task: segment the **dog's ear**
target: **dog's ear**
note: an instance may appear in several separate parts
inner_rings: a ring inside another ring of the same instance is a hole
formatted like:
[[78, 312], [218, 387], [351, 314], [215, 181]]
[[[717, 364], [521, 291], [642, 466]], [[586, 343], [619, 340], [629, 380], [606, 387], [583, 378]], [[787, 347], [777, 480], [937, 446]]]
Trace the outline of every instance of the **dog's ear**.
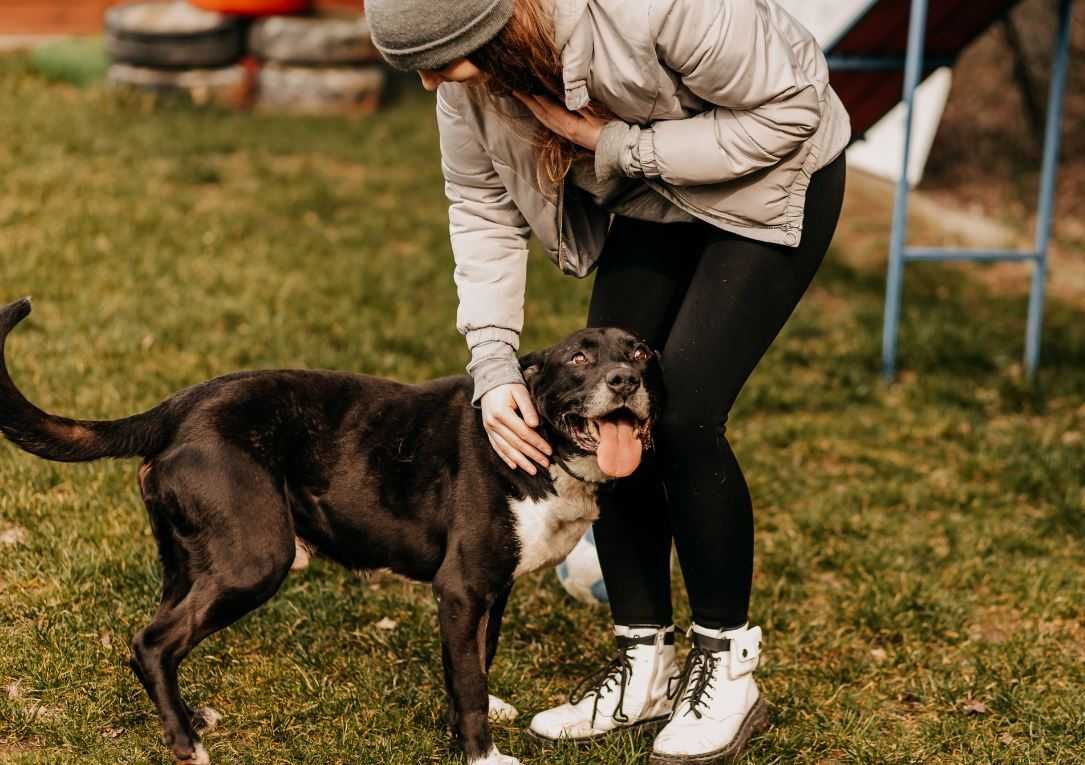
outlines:
[[529, 380], [540, 372], [545, 361], [545, 353], [542, 351], [535, 351], [519, 357], [520, 368], [525, 380]]

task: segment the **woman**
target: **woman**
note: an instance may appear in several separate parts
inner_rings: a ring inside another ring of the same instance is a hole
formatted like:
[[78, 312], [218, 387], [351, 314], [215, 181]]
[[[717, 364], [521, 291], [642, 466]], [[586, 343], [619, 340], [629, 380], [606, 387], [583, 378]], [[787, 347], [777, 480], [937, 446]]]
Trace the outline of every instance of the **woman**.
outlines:
[[[551, 261], [577, 278], [597, 270], [588, 315], [588, 326], [620, 326], [640, 334], [661, 354], [669, 403], [655, 431], [656, 448], [630, 477], [614, 481], [603, 498], [595, 535], [615, 625], [618, 655], [564, 704], [535, 715], [529, 730], [537, 739], [594, 739], [628, 727], [666, 721], [653, 746], [653, 763], [713, 762], [736, 755], [767, 717], [752, 672], [758, 664], [761, 630], [747, 623], [753, 560], [752, 506], [746, 482], [725, 435], [726, 417], [744, 383], [803, 295], [830, 245], [842, 202], [850, 127], [845, 109], [829, 85], [826, 60], [810, 33], [771, 0], [460, 0], [456, 4], [408, 0], [368, 0], [367, 11], [375, 45], [394, 67], [418, 72], [426, 89], [435, 91], [459, 305], [456, 324], [470, 347], [474, 397], [493, 448], [513, 469], [549, 468], [550, 446], [533, 430], [539, 424], [518, 364], [529, 235], [535, 233]], [[694, 615], [691, 651], [683, 673], [676, 666], [668, 568], [674, 539]]]

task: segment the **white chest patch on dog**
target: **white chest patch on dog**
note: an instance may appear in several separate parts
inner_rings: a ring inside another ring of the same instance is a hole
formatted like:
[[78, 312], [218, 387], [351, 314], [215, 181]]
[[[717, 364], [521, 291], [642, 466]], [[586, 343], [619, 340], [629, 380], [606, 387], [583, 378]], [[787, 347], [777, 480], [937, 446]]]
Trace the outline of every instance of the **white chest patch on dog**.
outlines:
[[558, 563], [565, 558], [599, 515], [596, 495], [598, 484], [591, 482], [606, 480], [607, 476], [600, 471], [594, 457], [587, 456], [568, 461], [569, 470], [589, 480], [580, 481], [555, 464], [550, 465], [550, 473], [557, 493], [537, 501], [529, 499], [513, 500], [510, 504], [516, 523], [516, 531], [520, 547], [520, 561], [513, 575], [518, 577]]

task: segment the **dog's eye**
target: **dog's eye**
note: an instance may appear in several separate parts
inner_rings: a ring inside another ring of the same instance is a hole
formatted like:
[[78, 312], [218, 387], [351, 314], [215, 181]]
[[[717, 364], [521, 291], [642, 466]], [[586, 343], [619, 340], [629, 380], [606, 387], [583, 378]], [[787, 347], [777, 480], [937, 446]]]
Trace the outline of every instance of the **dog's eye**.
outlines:
[[576, 366], [582, 365], [588, 363], [589, 359], [587, 355], [582, 352], [577, 352], [569, 359], [568, 364]]
[[639, 346], [634, 350], [632, 358], [636, 361], [646, 361], [652, 356], [652, 352], [644, 346]]

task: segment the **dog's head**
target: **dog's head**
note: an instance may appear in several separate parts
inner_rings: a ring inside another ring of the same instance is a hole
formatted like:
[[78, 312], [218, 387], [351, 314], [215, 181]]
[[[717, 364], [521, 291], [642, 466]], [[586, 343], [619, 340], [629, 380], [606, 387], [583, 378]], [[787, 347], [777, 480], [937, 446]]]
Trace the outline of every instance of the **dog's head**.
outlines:
[[557, 345], [520, 357], [521, 369], [539, 415], [545, 425], [544, 436], [556, 437], [564, 443], [551, 443], [557, 453], [594, 454], [602, 472], [615, 478], [631, 474], [639, 464], [644, 450], [651, 447], [652, 428], [664, 404], [663, 375], [658, 353], [637, 335], [618, 327], [581, 329]]

